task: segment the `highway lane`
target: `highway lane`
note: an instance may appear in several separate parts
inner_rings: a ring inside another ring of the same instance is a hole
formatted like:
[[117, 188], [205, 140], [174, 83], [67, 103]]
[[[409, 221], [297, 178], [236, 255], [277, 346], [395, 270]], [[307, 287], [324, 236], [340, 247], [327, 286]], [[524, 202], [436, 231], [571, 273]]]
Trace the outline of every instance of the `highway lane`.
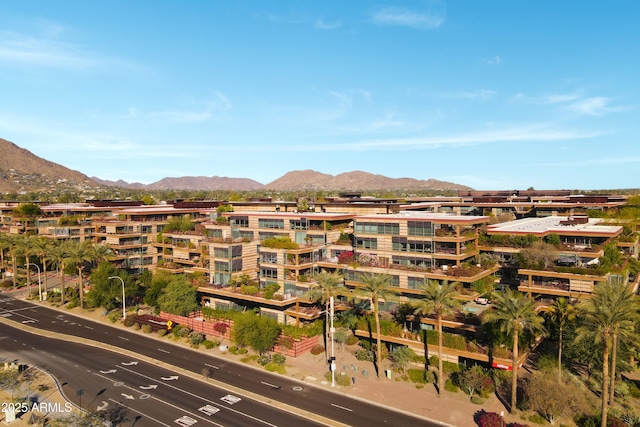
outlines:
[[174, 345], [168, 341], [162, 341], [120, 328], [116, 328], [28, 302], [11, 298], [5, 294], [0, 296], [0, 316], [35, 327], [56, 332], [78, 336], [128, 349], [195, 373], [199, 375], [204, 367], [211, 367], [214, 379], [294, 407], [329, 418], [349, 426], [394, 425], [416, 425], [435, 426], [439, 424], [401, 412], [375, 405], [295, 381], [285, 377], [239, 364], [214, 356]]
[[280, 410], [278, 408], [231, 394], [227, 391], [188, 377], [179, 375], [158, 366], [129, 358], [120, 354], [94, 347], [59, 340], [32, 334], [0, 323], [0, 361], [15, 361], [40, 366], [59, 379], [64, 394], [78, 405], [120, 426], [173, 426], [190, 424], [196, 426], [255, 426], [268, 427], [293, 425], [315, 427], [320, 425], [309, 420]]

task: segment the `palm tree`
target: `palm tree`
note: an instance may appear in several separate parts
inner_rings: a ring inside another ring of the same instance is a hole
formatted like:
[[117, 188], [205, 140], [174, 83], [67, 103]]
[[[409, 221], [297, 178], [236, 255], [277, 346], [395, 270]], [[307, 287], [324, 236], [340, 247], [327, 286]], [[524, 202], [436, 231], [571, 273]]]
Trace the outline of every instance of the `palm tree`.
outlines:
[[566, 298], [560, 297], [554, 301], [554, 302], [549, 308], [548, 314], [551, 321], [558, 327], [559, 335], [558, 360], [558, 382], [562, 382], [562, 360], [563, 338], [563, 330], [566, 325], [575, 320], [576, 314], [575, 306], [569, 302]]
[[44, 287], [45, 295], [47, 292], [47, 257], [53, 245], [53, 241], [51, 239], [41, 236], [40, 236], [33, 240], [32, 245], [34, 252], [40, 256], [40, 260], [42, 265], [44, 280]]
[[97, 244], [91, 246], [91, 253], [93, 260], [96, 264], [99, 264], [110, 259], [112, 254], [112, 249], [106, 244]]
[[[23, 255], [25, 259], [25, 263], [26, 283], [29, 290], [29, 294], [31, 294], [31, 280], [30, 269], [28, 265], [30, 262], [30, 256], [33, 250], [32, 237], [27, 234], [22, 234], [17, 236], [14, 245], [18, 253]], [[17, 272], [17, 266], [16, 268], [14, 274]]]
[[483, 313], [482, 320], [483, 323], [494, 323], [499, 325], [500, 329], [513, 337], [512, 362], [512, 381], [510, 407], [510, 412], [515, 412], [517, 401], [517, 388], [519, 348], [519, 340], [520, 334], [527, 332], [535, 334], [540, 334], [544, 333], [543, 320], [537, 313], [534, 300], [529, 298], [519, 292], [510, 290], [503, 293], [496, 293], [492, 307]]
[[82, 280], [83, 271], [85, 266], [85, 263], [94, 261], [94, 257], [92, 248], [93, 244], [89, 241], [83, 241], [81, 242], [72, 242], [68, 248], [68, 261], [73, 265], [75, 265], [78, 271], [78, 287], [81, 309], [84, 308], [83, 301], [84, 301], [83, 296], [84, 292]]
[[60, 274], [61, 282], [61, 304], [64, 305], [65, 301], [65, 268], [68, 264], [68, 248], [69, 246], [68, 241], [59, 241], [54, 244], [50, 251], [50, 256], [52, 261], [57, 267]]
[[11, 242], [10, 235], [5, 233], [0, 233], [0, 268], [3, 269], [5, 268], [5, 251], [9, 250], [11, 246]]
[[344, 285], [344, 278], [340, 273], [336, 272], [330, 273], [326, 271], [323, 271], [312, 276], [316, 283], [312, 285], [306, 295], [310, 300], [320, 301], [320, 303], [325, 304], [325, 327], [328, 332], [329, 329], [329, 305], [331, 297], [335, 297], [347, 294], [347, 290]]
[[[609, 360], [614, 347], [617, 347], [617, 336], [621, 328], [626, 330], [628, 325], [638, 316], [638, 302], [637, 298], [623, 281], [613, 283], [605, 283], [598, 285], [595, 289], [591, 299], [583, 303], [580, 308], [581, 325], [578, 329], [577, 339], [583, 339], [594, 336], [596, 343], [601, 344], [603, 349], [601, 408], [601, 426], [606, 427], [608, 407], [610, 396], [610, 379]], [[615, 375], [615, 367], [612, 370], [612, 375]], [[615, 366], [615, 360], [612, 364]]]
[[438, 344], [438, 357], [439, 361], [438, 372], [438, 396], [441, 396], [443, 389], [443, 380], [444, 376], [442, 350], [443, 344], [442, 320], [444, 316], [456, 312], [460, 306], [460, 302], [454, 298], [458, 293], [456, 289], [457, 283], [449, 283], [445, 281], [441, 284], [436, 280], [427, 281], [422, 288], [423, 292], [422, 297], [416, 304], [414, 314], [425, 315], [435, 315], [437, 322]]
[[17, 262], [18, 250], [17, 243], [18, 235], [5, 234], [4, 237], [5, 244], [9, 252], [11, 259], [12, 269], [13, 289], [15, 290], [17, 287]]
[[380, 299], [387, 301], [393, 301], [397, 295], [397, 291], [391, 287], [392, 277], [386, 274], [363, 273], [358, 276], [358, 281], [362, 283], [362, 286], [356, 289], [356, 296], [360, 298], [369, 300], [371, 307], [373, 311], [376, 324], [376, 338], [377, 342], [376, 355], [376, 370], [378, 378], [380, 373], [380, 360], [382, 350], [379, 311], [379, 303]]

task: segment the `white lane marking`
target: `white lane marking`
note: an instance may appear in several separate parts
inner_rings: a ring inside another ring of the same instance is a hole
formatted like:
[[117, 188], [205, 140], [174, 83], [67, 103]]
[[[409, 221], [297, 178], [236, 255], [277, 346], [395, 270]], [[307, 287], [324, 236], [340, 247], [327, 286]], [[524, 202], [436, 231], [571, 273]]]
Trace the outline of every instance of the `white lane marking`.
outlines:
[[164, 423], [159, 420], [154, 418], [147, 414], [135, 409], [132, 407], [123, 404], [113, 399], [109, 398], [109, 400], [113, 402], [117, 405], [124, 407], [132, 411], [142, 415], [157, 423], [157, 425], [161, 425], [167, 427], [172, 427], [168, 424]]
[[[209, 400], [204, 397], [188, 391], [177, 386], [175, 386], [170, 383], [164, 383], [164, 387], [169, 387], [174, 389], [185, 394], [209, 403], [220, 406], [218, 403], [214, 401]], [[221, 406], [225, 408], [226, 410], [231, 411], [239, 415], [253, 420], [265, 425], [272, 427], [277, 427], [277, 425], [273, 424], [261, 419], [226, 406]], [[153, 381], [154, 379], [148, 376], [132, 370], [125, 368], [122, 369], [124, 370], [147, 379]], [[152, 396], [152, 398], [162, 402], [163, 401]], [[219, 387], [217, 388], [224, 389], [223, 387]]]
[[349, 408], [348, 408], [335, 404], [332, 403], [331, 405], [337, 408], [342, 409], [346, 411], [353, 412], [353, 410]]
[[261, 381], [261, 383], [268, 386], [276, 389], [280, 389], [280, 386], [275, 385], [267, 382]]

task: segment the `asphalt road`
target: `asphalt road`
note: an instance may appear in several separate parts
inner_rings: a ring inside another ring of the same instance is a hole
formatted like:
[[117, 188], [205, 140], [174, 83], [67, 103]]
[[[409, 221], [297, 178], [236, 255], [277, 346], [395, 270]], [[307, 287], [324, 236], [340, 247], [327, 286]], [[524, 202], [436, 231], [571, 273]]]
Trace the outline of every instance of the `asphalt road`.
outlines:
[[[167, 367], [186, 370], [200, 376], [203, 368], [208, 367], [213, 370], [213, 379], [251, 393], [266, 402], [277, 402], [295, 409], [297, 412], [317, 414], [345, 425], [354, 426], [437, 426], [441, 424], [388, 408], [375, 405], [293, 380], [283, 376], [245, 366], [214, 356], [177, 346], [142, 335], [67, 314], [22, 300], [13, 299], [5, 293], [0, 295], [0, 315], [13, 321], [46, 330], [85, 338], [129, 350], [165, 363]], [[284, 423], [277, 419], [275, 425], [299, 425]], [[103, 365], [100, 370], [108, 370]]]
[[[119, 426], [173, 426], [177, 425], [216, 426], [319, 426], [319, 424], [269, 405], [231, 394], [227, 391], [188, 377], [176, 374], [160, 367], [95, 347], [35, 335], [0, 323], [0, 361], [28, 363], [44, 368], [58, 379], [66, 396], [80, 406]], [[208, 415], [205, 410], [216, 413]]]

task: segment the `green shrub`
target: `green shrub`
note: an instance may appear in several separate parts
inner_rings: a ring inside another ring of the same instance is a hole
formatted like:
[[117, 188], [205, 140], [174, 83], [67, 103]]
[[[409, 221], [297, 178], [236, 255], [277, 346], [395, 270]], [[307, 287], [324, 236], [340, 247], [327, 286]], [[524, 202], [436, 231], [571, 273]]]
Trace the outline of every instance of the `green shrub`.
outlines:
[[[351, 381], [350, 377], [343, 372], [339, 374], [336, 372], [334, 376], [335, 382], [337, 385], [345, 387], [351, 385]], [[330, 371], [326, 373], [325, 374], [325, 379], [329, 382], [331, 382], [331, 378], [332, 376]]]
[[263, 366], [264, 366], [268, 363], [271, 362], [271, 356], [268, 354], [263, 354], [259, 356], [257, 360], [257, 363]]
[[310, 349], [311, 354], [314, 355], [318, 355], [324, 352], [325, 350], [324, 346], [317, 344]]
[[359, 340], [356, 336], [352, 335], [351, 335], [347, 337], [345, 343], [350, 346], [351, 345], [357, 344], [359, 341]]
[[188, 327], [179, 325], [178, 325], [174, 327], [172, 331], [175, 337], [178, 338], [184, 338], [188, 337], [191, 331]]
[[141, 328], [142, 332], [147, 333], [151, 333], [153, 331], [151, 326], [147, 324], [143, 324]]
[[160, 329], [158, 330], [157, 331], [157, 335], [160, 337], [162, 337], [166, 335], [167, 334], [167, 330], [165, 329]]
[[249, 351], [245, 348], [239, 348], [237, 351], [238, 354], [247, 354], [248, 352]]
[[538, 414], [533, 414], [528, 417], [528, 421], [530, 421], [534, 423], [542, 425], [546, 424], [546, 420], [541, 416]]
[[188, 339], [192, 346], [196, 347], [200, 345], [205, 339], [205, 335], [200, 332], [196, 331], [193, 331], [189, 333]]
[[557, 370], [558, 366], [558, 358], [553, 355], [548, 354], [544, 354], [539, 357], [537, 364], [537, 368], [542, 371], [543, 370]]
[[[135, 324], [136, 316], [127, 316], [124, 320], [123, 322], [124, 326], [129, 327], [133, 326], [134, 322]], [[111, 320], [111, 318], [108, 319]]]
[[277, 364], [280, 365], [284, 365], [286, 361], [286, 356], [283, 354], [278, 353], [274, 353], [272, 356], [272, 362]]
[[356, 351], [355, 356], [359, 361], [366, 361], [373, 362], [375, 357], [373, 351], [364, 349], [360, 349]]
[[204, 340], [203, 339], [202, 344], [206, 349], [212, 349], [214, 347], [214, 343], [212, 341], [208, 340]]
[[285, 366], [282, 364], [278, 364], [272, 361], [273, 362], [270, 362], [265, 365], [265, 369], [270, 372], [273, 372], [278, 373], [283, 375], [286, 374]]
[[107, 318], [113, 323], [114, 323], [122, 317], [121, 315], [121, 311], [119, 310], [114, 310], [109, 313], [108, 312]]
[[626, 380], [622, 382], [627, 385], [628, 391], [629, 396], [630, 396], [637, 399], [640, 398], [640, 388], [632, 381], [626, 381]]
[[237, 354], [238, 352], [238, 347], [234, 345], [233, 345], [228, 348], [229, 353], [233, 354]]
[[427, 377], [427, 373], [428, 371], [424, 369], [409, 369], [406, 371], [409, 378], [412, 382], [420, 384], [425, 384], [429, 382]]
[[471, 402], [474, 404], [479, 404], [479, 405], [484, 403], [484, 400], [480, 397], [476, 395], [475, 395], [471, 397]]
[[136, 322], [136, 323], [133, 324], [132, 327], [133, 330], [140, 330], [141, 328], [140, 324]]
[[456, 392], [456, 394], [459, 390], [459, 388], [455, 385], [451, 379], [447, 379], [445, 382], [445, 390], [449, 391], [450, 392]]

